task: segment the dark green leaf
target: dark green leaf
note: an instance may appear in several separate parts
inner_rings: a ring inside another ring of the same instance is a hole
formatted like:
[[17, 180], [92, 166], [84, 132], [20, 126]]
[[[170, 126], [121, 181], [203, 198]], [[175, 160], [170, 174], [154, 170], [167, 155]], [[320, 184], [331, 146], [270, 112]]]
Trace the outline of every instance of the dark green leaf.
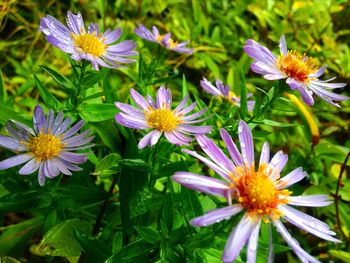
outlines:
[[134, 226], [134, 227], [143, 240], [151, 244], [155, 244], [159, 243], [161, 238], [157, 231], [154, 230], [150, 228], [141, 226]]
[[46, 66], [41, 65], [40, 67], [47, 73], [63, 88], [68, 92], [74, 92], [76, 89], [75, 85], [67, 78], [56, 71]]
[[55, 110], [57, 109], [59, 105], [59, 101], [50, 93], [50, 91], [45, 88], [35, 74], [33, 74], [34, 76], [35, 82], [38, 89], [41, 97], [47, 106]]

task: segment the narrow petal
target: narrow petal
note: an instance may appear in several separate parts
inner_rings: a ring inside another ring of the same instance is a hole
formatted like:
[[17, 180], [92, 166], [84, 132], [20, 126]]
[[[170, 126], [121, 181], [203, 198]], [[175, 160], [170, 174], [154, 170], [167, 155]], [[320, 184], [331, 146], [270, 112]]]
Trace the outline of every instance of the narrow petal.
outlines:
[[10, 150], [17, 151], [25, 151], [27, 148], [21, 143], [17, 140], [12, 138], [12, 137], [1, 135], [0, 136], [0, 146], [6, 148]]
[[221, 221], [230, 219], [233, 216], [237, 214], [244, 209], [239, 205], [232, 205], [227, 207], [223, 208], [216, 209], [205, 214], [205, 215], [192, 219], [190, 222], [193, 226], [203, 227], [204, 226], [212, 225], [212, 224], [221, 222]]
[[177, 145], [189, 145], [187, 141], [186, 140], [184, 141], [173, 133], [174, 132], [165, 132], [164, 134], [167, 140], [171, 143]]
[[19, 154], [21, 155], [17, 155], [4, 160], [0, 162], [0, 170], [4, 170], [21, 164], [26, 162], [32, 159], [33, 158], [31, 155], [27, 154]]
[[284, 35], [283, 34], [280, 38], [279, 45], [281, 54], [285, 55], [285, 57], [288, 53], [287, 47], [286, 40]]
[[309, 75], [308, 77], [311, 78], [317, 78], [321, 76], [323, 74], [327, 67], [327, 65], [325, 65], [323, 66], [317, 70], [318, 71], [314, 73]]
[[333, 203], [334, 202], [328, 199], [330, 198], [326, 195], [307, 195], [305, 196], [292, 196], [288, 198], [289, 200], [289, 204], [292, 205], [300, 206], [313, 207], [318, 207], [327, 206]]
[[58, 155], [60, 158], [72, 163], [79, 164], [84, 163], [87, 159], [86, 155], [81, 153], [77, 153], [61, 151]]
[[200, 84], [203, 89], [214, 96], [218, 96], [222, 95], [221, 91], [217, 88], [210, 82], [205, 78], [203, 76], [203, 80], [200, 81]]
[[145, 118], [145, 114], [142, 111], [135, 107], [124, 103], [116, 102], [115, 103], [116, 107], [125, 113], [129, 115], [135, 115], [141, 118]]
[[221, 136], [225, 143], [229, 153], [236, 166], [244, 166], [244, 161], [241, 155], [233, 141], [231, 137], [226, 130], [222, 128], [220, 131]]
[[227, 196], [227, 191], [231, 190], [229, 184], [225, 182], [215, 178], [211, 178], [206, 176], [195, 174], [187, 172], [178, 172], [172, 176], [172, 180], [173, 180], [186, 187], [190, 189], [198, 191], [209, 194], [214, 195], [225, 197]]
[[230, 262], [230, 263], [236, 259], [243, 247], [246, 243], [255, 227], [258, 223], [250, 218], [246, 213], [244, 216], [236, 227], [231, 233], [229, 238], [225, 246], [224, 253], [222, 257], [223, 261], [226, 263], [226, 262]]
[[158, 141], [162, 133], [163, 132], [161, 132], [157, 130], [150, 131], [147, 135], [142, 138], [138, 144], [138, 148], [141, 149], [145, 148], [148, 145], [152, 146], [156, 144]]
[[288, 161], [288, 155], [284, 154], [283, 151], [278, 151], [273, 157], [268, 165], [268, 168], [272, 170], [271, 171], [270, 178], [273, 180], [280, 177], [280, 173]]
[[64, 134], [63, 138], [62, 138], [63, 140], [67, 139], [76, 133], [84, 126], [85, 122], [82, 120], [79, 121], [79, 122], [75, 124], [72, 128], [65, 133]]
[[248, 241], [247, 252], [247, 263], [254, 263], [256, 262], [256, 258], [258, 247], [259, 232], [261, 223], [261, 220], [259, 220], [252, 232]]
[[193, 126], [184, 124], [180, 124], [177, 129], [180, 131], [191, 134], [206, 134], [212, 131], [212, 126]]
[[277, 180], [276, 187], [278, 187], [280, 189], [286, 188], [298, 182], [304, 178], [306, 175], [307, 177], [307, 173], [303, 171], [304, 170], [300, 167], [298, 168], [297, 168], [282, 178], [278, 181]]
[[254, 150], [252, 134], [251, 130], [245, 122], [241, 120], [238, 127], [238, 133], [241, 149], [242, 157], [246, 165], [247, 163], [249, 167], [250, 167], [254, 161]]
[[195, 157], [201, 161], [216, 172], [217, 173], [223, 178], [228, 181], [230, 181], [230, 174], [226, 173], [228, 172], [220, 166], [193, 151], [187, 150], [188, 149], [183, 149], [182, 151], [191, 155]]
[[265, 142], [263, 145], [260, 157], [259, 165], [266, 164], [268, 164], [270, 159], [270, 151], [268, 142]]
[[184, 98], [178, 105], [174, 110], [174, 112], [178, 112], [182, 110], [185, 106], [188, 100], [189, 100], [189, 96], [188, 95], [184, 97]]
[[115, 117], [116, 122], [121, 125], [124, 126], [131, 128], [138, 129], [145, 129], [150, 128], [146, 122], [146, 120], [145, 119], [141, 119], [133, 116], [121, 113], [118, 113]]
[[202, 149], [213, 161], [215, 163], [219, 166], [225, 169], [226, 172], [229, 173], [235, 169], [234, 165], [232, 162], [222, 151], [214, 142], [204, 135], [198, 135], [197, 134], [196, 139]]
[[33, 125], [34, 128], [36, 133], [38, 134], [44, 127], [45, 121], [45, 115], [43, 110], [41, 106], [37, 105], [34, 110]]
[[275, 221], [273, 221], [273, 223], [282, 237], [286, 242], [293, 250], [303, 263], [304, 262], [309, 262], [316, 263], [320, 263], [320, 262], [310, 255], [304, 250], [300, 247], [300, 245], [297, 240], [292, 237], [288, 232], [284, 225], [283, 225], [281, 221], [277, 220]]
[[19, 174], [23, 175], [27, 175], [33, 173], [38, 170], [41, 164], [41, 162], [39, 162], [34, 158], [29, 161], [19, 170]]
[[150, 107], [149, 103], [135, 90], [133, 89], [131, 89], [130, 92], [131, 95], [136, 104], [143, 110], [146, 111], [148, 111]]

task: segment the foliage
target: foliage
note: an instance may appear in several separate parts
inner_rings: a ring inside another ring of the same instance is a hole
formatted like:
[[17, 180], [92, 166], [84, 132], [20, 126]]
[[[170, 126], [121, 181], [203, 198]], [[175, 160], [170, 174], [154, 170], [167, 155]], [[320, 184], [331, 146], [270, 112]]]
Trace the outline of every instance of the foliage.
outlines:
[[[52, 262], [54, 257], [74, 262], [219, 262], [230, 230], [238, 222], [237, 218], [200, 229], [190, 225], [189, 220], [224, 204], [220, 198], [204, 195], [182, 187], [169, 179], [176, 171], [185, 171], [214, 176], [213, 172], [164, 139], [154, 146], [139, 150], [136, 145], [144, 133], [117, 125], [113, 117], [118, 111], [113, 102], [129, 102], [129, 89], [134, 88], [142, 94], [155, 96], [155, 91], [163, 84], [172, 89], [175, 104], [188, 94], [198, 104], [197, 109], [208, 108], [206, 124], [214, 127], [210, 137], [220, 144], [219, 128], [224, 127], [236, 139], [239, 118], [251, 124], [256, 145], [256, 152], [260, 152], [264, 141], [268, 141], [274, 153], [281, 149], [290, 156], [285, 172], [302, 166], [310, 176], [290, 189], [296, 194], [326, 194], [338, 199], [338, 213], [334, 204], [323, 208], [303, 210], [330, 225], [337, 233], [343, 243], [337, 244], [324, 241], [293, 228], [288, 229], [308, 252], [327, 262], [349, 262], [350, 238], [349, 204], [350, 198], [349, 160], [345, 165], [342, 180], [338, 181], [341, 167], [350, 150], [349, 129], [350, 101], [343, 102], [341, 110], [317, 98], [314, 106], [307, 109], [308, 115], [283, 94], [282, 82], [272, 82], [265, 80], [250, 70], [251, 59], [241, 49], [249, 37], [277, 50], [279, 37], [284, 33], [291, 41], [289, 47], [314, 57], [319, 65], [328, 64], [327, 76], [337, 76], [339, 82], [350, 82], [350, 31], [347, 27], [350, 10], [348, 1], [286, 1], [162, 0], [33, 1], [4, 1], [0, 10], [0, 128], [3, 135], [6, 121], [10, 119], [30, 125], [35, 105], [63, 112], [74, 120], [83, 119], [96, 137], [83, 169], [70, 177], [60, 176], [46, 182], [44, 187], [38, 186], [36, 175], [20, 176], [17, 167], [0, 172], [0, 211], [2, 226], [0, 230], [0, 255], [6, 261]], [[67, 10], [81, 11], [87, 22], [97, 22], [102, 29], [121, 27], [123, 31], [122, 39], [135, 39], [139, 54], [136, 63], [124, 68], [95, 70], [87, 63], [74, 61], [60, 50], [50, 45], [38, 30], [40, 19], [49, 14], [64, 22]], [[195, 52], [190, 56], [169, 51], [136, 36], [132, 31], [140, 22], [149, 28], [153, 25], [183, 41], [190, 39]], [[218, 77], [231, 86], [231, 90], [245, 98], [245, 94], [252, 93], [256, 104], [253, 113], [248, 113], [245, 99], [239, 108], [203, 92], [199, 84], [203, 75], [211, 81]], [[273, 236], [276, 261], [295, 262], [293, 254], [274, 229]], [[267, 262], [268, 230], [263, 228], [259, 241], [258, 262]], [[14, 154], [0, 148], [0, 161]], [[237, 262], [244, 262], [247, 256], [242, 252]], [[335, 196], [338, 183], [340, 187], [340, 197]], [[193, 142], [190, 147], [197, 149], [197, 143]], [[315, 124], [318, 133], [312, 132]]]

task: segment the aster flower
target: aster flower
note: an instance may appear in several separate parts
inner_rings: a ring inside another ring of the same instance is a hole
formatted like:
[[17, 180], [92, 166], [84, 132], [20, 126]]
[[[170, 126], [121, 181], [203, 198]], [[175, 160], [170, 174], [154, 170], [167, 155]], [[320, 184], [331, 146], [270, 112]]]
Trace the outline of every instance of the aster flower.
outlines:
[[[221, 80], [217, 79], [215, 84], [217, 85], [215, 86], [205, 78], [203, 76], [203, 80], [200, 81], [201, 87], [206, 91], [212, 95], [216, 97], [221, 97], [226, 99], [235, 106], [240, 107], [240, 97], [236, 96], [235, 92], [230, 91], [230, 86], [228, 85], [225, 86]], [[247, 101], [247, 106], [249, 111], [252, 112], [254, 107], [255, 101]], [[253, 95], [250, 92], [248, 95], [247, 93], [247, 98], [249, 98]]]
[[171, 108], [172, 104], [172, 95], [170, 89], [167, 89], [163, 86], [158, 89], [156, 101], [154, 101], [152, 97], [148, 96], [146, 99], [133, 89], [130, 92], [133, 99], [140, 109], [130, 105], [118, 102], [115, 103], [116, 107], [122, 111], [115, 116], [116, 121], [121, 125], [131, 128], [138, 129], [152, 129], [152, 131], [142, 138], [137, 146], [141, 149], [148, 145], [152, 146], [156, 144], [163, 133], [170, 143], [178, 145], [188, 145], [193, 140], [187, 135], [198, 134], [204, 134], [211, 131], [211, 126], [194, 126], [193, 124], [205, 121], [205, 119], [197, 119], [201, 116], [208, 110], [205, 108], [195, 113], [188, 115], [187, 114], [194, 110], [197, 104], [196, 101], [186, 108], [185, 106], [190, 96], [186, 96], [173, 111]]
[[44, 186], [46, 177], [53, 178], [57, 176], [61, 173], [67, 175], [72, 175], [71, 171], [79, 171], [82, 169], [75, 164], [83, 164], [87, 159], [85, 153], [78, 153], [72, 152], [79, 150], [88, 148], [93, 145], [89, 144], [95, 136], [87, 137], [91, 130], [87, 130], [79, 134], [76, 133], [84, 126], [84, 121], [80, 121], [71, 128], [67, 130], [71, 123], [71, 118], [63, 118], [63, 113], [59, 112], [56, 117], [51, 109], [45, 118], [43, 110], [40, 106], [36, 106], [34, 111], [33, 124], [33, 129], [21, 123], [13, 121], [8, 121], [6, 125], [7, 131], [13, 136], [8, 136], [0, 135], [0, 146], [1, 146], [16, 152], [21, 152], [18, 155], [11, 157], [0, 162], [0, 170], [2, 170], [26, 163], [19, 171], [19, 174], [26, 175], [33, 173], [39, 170], [38, 175], [38, 181], [41, 186]]
[[119, 43], [115, 43], [119, 38], [121, 36], [122, 30], [118, 28], [112, 31], [109, 29], [103, 33], [101, 33], [97, 24], [90, 23], [87, 32], [84, 24], [83, 17], [79, 11], [76, 16], [70, 11], [67, 12], [67, 22], [68, 28], [55, 18], [49, 15], [41, 19], [39, 30], [44, 33], [48, 42], [65, 52], [72, 55], [70, 56], [76, 60], [80, 60], [84, 59], [90, 61], [93, 67], [97, 70], [99, 69], [99, 65], [103, 67], [115, 68], [127, 63], [135, 62], [135, 60], [126, 57], [137, 55], [137, 52], [133, 51], [136, 46], [134, 42], [129, 40], [126, 40]]
[[134, 31], [138, 36], [149, 41], [157, 43], [167, 48], [167, 49], [175, 51], [180, 53], [191, 54], [193, 53], [193, 49], [186, 47], [189, 43], [189, 41], [187, 41], [179, 43], [171, 38], [171, 33], [168, 33], [164, 35], [160, 35], [159, 30], [154, 25], [152, 28], [152, 32], [146, 28], [146, 27], [141, 24], [139, 24], [137, 28]]
[[296, 51], [288, 51], [285, 38], [282, 34], [279, 45], [281, 54], [279, 56], [275, 56], [270, 50], [253, 40], [249, 39], [244, 47], [245, 52], [256, 61], [251, 66], [252, 71], [263, 75], [265, 79], [272, 80], [283, 79], [287, 79], [286, 82], [292, 90], [298, 90], [306, 104], [310, 105], [314, 105], [313, 92], [322, 99], [331, 104], [339, 107], [341, 106], [333, 101], [340, 101], [347, 100], [349, 97], [337, 94], [330, 91], [334, 89], [345, 87], [347, 83], [328, 83], [336, 78], [332, 78], [327, 80], [319, 80], [319, 78], [324, 72], [327, 66], [325, 66], [318, 68], [313, 58], [309, 58], [305, 54], [301, 55]]
[[[223, 180], [186, 172], [178, 172], [171, 178], [186, 187], [206, 193], [223, 197], [227, 199], [227, 206], [211, 211], [204, 215], [191, 220], [192, 226], [207, 226], [228, 219], [242, 211], [244, 215], [236, 227], [231, 233], [225, 247], [224, 253], [222, 258], [224, 262], [231, 262], [236, 259], [245, 244], [247, 244], [247, 262], [251, 263], [256, 261], [260, 224], [272, 222], [285, 241], [293, 250], [302, 262], [319, 262], [305, 251], [299, 244], [288, 232], [281, 219], [283, 219], [305, 231], [329, 241], [340, 242], [334, 238], [335, 232], [331, 231], [325, 223], [294, 208], [291, 206], [319, 207], [326, 206], [331, 203], [326, 195], [319, 195], [291, 196], [292, 192], [286, 189], [288, 187], [303, 179], [307, 175], [300, 167], [281, 178], [280, 174], [288, 160], [288, 156], [281, 151], [277, 152], [270, 160], [269, 144], [265, 141], [260, 157], [258, 169], [255, 169], [253, 140], [251, 131], [245, 122], [240, 121], [238, 131], [241, 152], [239, 152], [232, 139], [224, 128], [220, 130], [221, 136], [225, 143], [231, 159], [226, 156], [223, 152], [214, 142], [204, 135], [200, 135], [196, 137], [200, 146], [210, 159], [204, 157], [193, 151], [187, 150], [183, 151], [200, 160], [215, 171]], [[270, 248], [272, 244], [270, 239]]]

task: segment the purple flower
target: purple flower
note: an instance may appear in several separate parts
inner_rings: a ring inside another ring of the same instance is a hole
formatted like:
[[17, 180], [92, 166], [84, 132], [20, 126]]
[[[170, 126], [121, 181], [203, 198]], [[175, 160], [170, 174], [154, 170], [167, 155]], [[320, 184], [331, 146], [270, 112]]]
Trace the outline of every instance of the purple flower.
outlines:
[[314, 93], [330, 104], [340, 107], [341, 106], [333, 101], [340, 101], [347, 100], [349, 97], [337, 94], [331, 91], [331, 90], [344, 87], [347, 83], [328, 83], [335, 79], [333, 78], [326, 80], [319, 80], [319, 78], [324, 72], [327, 66], [324, 66], [320, 68], [317, 67], [314, 59], [308, 58], [305, 54], [301, 55], [296, 51], [288, 51], [285, 38], [282, 34], [279, 45], [281, 54], [277, 57], [268, 49], [253, 40], [249, 39], [244, 47], [245, 52], [256, 61], [251, 66], [251, 68], [255, 73], [262, 74], [264, 78], [270, 80], [283, 79], [287, 79], [286, 82], [292, 90], [298, 90], [306, 104], [310, 105], [314, 105], [313, 93]]
[[97, 70], [99, 69], [99, 65], [103, 67], [115, 68], [127, 63], [135, 62], [135, 60], [126, 57], [137, 55], [137, 52], [133, 51], [136, 46], [134, 42], [129, 40], [123, 41], [119, 43], [113, 44], [121, 36], [122, 30], [118, 28], [112, 31], [109, 28], [105, 33], [100, 32], [98, 25], [91, 23], [86, 31], [83, 19], [81, 14], [79, 11], [76, 16], [70, 11], [67, 12], [67, 22], [68, 28], [55, 18], [49, 15], [41, 19], [39, 30], [45, 34], [48, 42], [65, 52], [71, 54], [72, 59], [79, 60], [84, 59], [90, 61], [93, 67]]
[[[247, 245], [247, 262], [255, 262], [256, 258], [260, 225], [271, 221], [286, 242], [303, 262], [319, 262], [300, 247], [299, 243], [288, 232], [281, 219], [283, 219], [307, 232], [329, 241], [340, 242], [334, 236], [336, 232], [331, 231], [325, 223], [294, 208], [291, 206], [322, 207], [331, 203], [326, 195], [313, 195], [291, 196], [292, 192], [285, 189], [303, 179], [307, 174], [299, 167], [280, 179], [280, 174], [288, 160], [288, 156], [281, 151], [277, 152], [270, 160], [269, 144], [265, 141], [260, 157], [258, 169], [255, 169], [253, 140], [251, 131], [245, 122], [239, 121], [238, 133], [241, 151], [239, 152], [232, 139], [224, 128], [220, 130], [221, 136], [226, 146], [231, 159], [226, 156], [223, 152], [214, 142], [204, 135], [200, 135], [196, 137], [200, 146], [210, 159], [204, 157], [193, 151], [185, 150], [183, 151], [199, 159], [216, 172], [223, 180], [212, 178], [187, 172], [178, 172], [171, 178], [186, 187], [202, 192], [223, 197], [227, 199], [228, 206], [211, 211], [204, 215], [191, 220], [191, 224], [198, 227], [210, 225], [230, 218], [244, 210], [244, 215], [236, 227], [231, 233], [225, 247], [224, 253], [222, 258], [224, 262], [231, 262], [235, 260], [246, 243]], [[271, 239], [269, 248], [273, 246]]]
[[33, 129], [21, 123], [10, 121], [6, 124], [7, 130], [13, 137], [0, 135], [0, 146], [22, 153], [0, 162], [0, 170], [2, 170], [26, 163], [19, 171], [19, 174], [25, 175], [33, 173], [39, 170], [38, 175], [38, 181], [42, 187], [45, 183], [45, 177], [52, 178], [57, 176], [61, 173], [67, 175], [72, 175], [71, 171], [79, 171], [82, 169], [75, 164], [83, 164], [87, 159], [85, 154], [71, 152], [92, 147], [89, 143], [93, 140], [94, 136], [86, 137], [91, 131], [87, 130], [78, 135], [77, 132], [84, 126], [84, 121], [80, 121], [71, 128], [67, 130], [71, 123], [71, 118], [63, 119], [63, 112], [59, 112], [56, 117], [51, 109], [45, 118], [43, 110], [40, 106], [36, 106], [34, 111], [33, 124]]
[[[240, 107], [240, 97], [236, 96], [234, 92], [230, 91], [230, 86], [228, 85], [225, 86], [221, 80], [217, 79], [216, 82], [216, 86], [215, 86], [205, 78], [203, 76], [203, 80], [200, 81], [201, 87], [206, 91], [216, 97], [221, 97], [226, 99], [235, 106]], [[248, 111], [252, 112], [254, 107], [255, 101], [247, 101]], [[250, 92], [248, 95], [247, 93], [247, 98], [251, 97], [252, 95]]]
[[209, 133], [211, 130], [211, 126], [193, 126], [192, 124], [204, 121], [206, 119], [197, 119], [201, 116], [208, 110], [205, 108], [195, 113], [188, 115], [187, 114], [194, 110], [197, 104], [196, 101], [186, 108], [185, 106], [189, 98], [187, 95], [174, 110], [171, 109], [172, 103], [172, 95], [170, 89], [167, 89], [163, 86], [158, 89], [156, 101], [154, 101], [152, 97], [148, 96], [145, 100], [139, 93], [132, 88], [130, 92], [133, 100], [138, 105], [140, 109], [130, 105], [118, 102], [115, 103], [116, 107], [123, 111], [115, 116], [116, 121], [121, 125], [131, 128], [138, 129], [153, 129], [139, 142], [138, 147], [141, 149], [149, 145], [154, 146], [158, 141], [163, 132], [168, 141], [173, 144], [180, 145], [188, 145], [193, 140], [187, 135]]
[[134, 31], [136, 34], [142, 38], [152, 42], [158, 43], [163, 46], [170, 50], [172, 50], [180, 53], [191, 54], [193, 53], [193, 49], [186, 47], [189, 43], [189, 41], [187, 41], [179, 43], [171, 38], [171, 33], [168, 33], [164, 35], [160, 35], [158, 30], [157, 27], [153, 26], [152, 28], [152, 32], [146, 28], [146, 27], [139, 23], [138, 28], [137, 27]]

